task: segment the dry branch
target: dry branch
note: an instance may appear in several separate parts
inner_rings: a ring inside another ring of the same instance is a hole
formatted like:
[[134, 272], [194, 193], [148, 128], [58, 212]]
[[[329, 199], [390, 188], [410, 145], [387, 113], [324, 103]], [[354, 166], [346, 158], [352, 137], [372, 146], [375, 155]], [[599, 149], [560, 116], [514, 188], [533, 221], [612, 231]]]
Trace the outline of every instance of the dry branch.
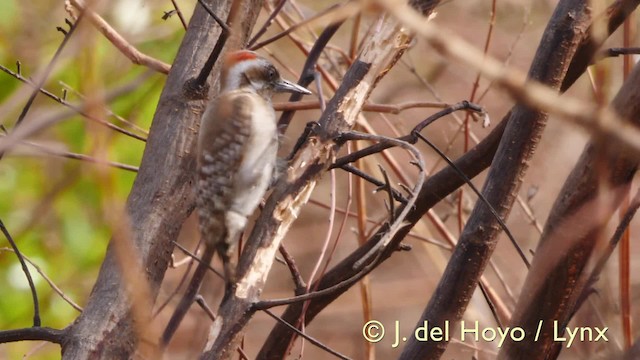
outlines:
[[[442, 109], [453, 105], [439, 102], [424, 102], [410, 101], [396, 104], [365, 103], [361, 111], [368, 112], [399, 114], [407, 109], [426, 108], [437, 108]], [[290, 111], [305, 110], [320, 109], [321, 105], [318, 101], [312, 100], [306, 100], [308, 101], [286, 102], [277, 102], [273, 104], [276, 111]]]
[[[607, 144], [611, 139], [597, 136], [586, 146], [578, 163], [568, 177], [547, 221], [536, 252], [531, 270], [528, 275], [511, 322], [515, 326], [521, 326], [526, 333], [536, 333], [540, 321], [544, 322], [538, 340], [534, 341], [533, 337], [527, 337], [521, 342], [506, 341], [500, 355], [500, 359], [554, 359], [563, 343], [554, 341], [552, 321], [558, 321], [562, 329], [567, 325], [589, 283], [589, 274], [586, 267], [597, 244], [602, 238], [605, 227], [627, 192], [638, 166], [638, 157], [622, 152], [612, 152]], [[611, 104], [621, 117], [633, 121], [633, 125], [640, 127], [640, 65], [636, 65], [635, 69], [624, 84]]]
[[[409, 225], [400, 231], [392, 240], [392, 244], [399, 244], [425, 213], [440, 201], [465, 183], [452, 168], [447, 167], [429, 178], [420, 193], [416, 208], [407, 217]], [[455, 162], [456, 166], [463, 171], [468, 178], [473, 178], [488, 167], [491, 163], [505, 128], [511, 116], [511, 110], [489, 135], [476, 146]], [[365, 254], [380, 235], [380, 230], [368, 240], [366, 245], [358, 249], [335, 266], [311, 287], [319, 290], [328, 288], [353, 276], [353, 264]], [[567, 90], [584, 71], [600, 45], [605, 39], [593, 42], [588, 31], [579, 42], [577, 53], [582, 57], [578, 60], [573, 59], [561, 86], [562, 91]], [[279, 359], [283, 357], [287, 350], [291, 333], [289, 329], [279, 324], [272, 330], [259, 355], [258, 359]], [[638, 4], [637, 0], [616, 1], [607, 11], [609, 33], [613, 32], [635, 8]], [[310, 323], [320, 311], [330, 304], [346, 290], [312, 300], [305, 314], [305, 324]], [[294, 322], [299, 318], [302, 310], [302, 304], [291, 304], [285, 311], [282, 316], [285, 321]], [[383, 253], [383, 258], [390, 256], [393, 252]]]
[[[86, 11], [88, 17], [95, 27], [124, 55], [135, 64], [149, 67], [149, 68], [164, 74], [168, 74], [171, 67], [170, 65], [163, 62], [141, 52], [132, 45], [99, 15], [90, 9], [86, 10], [86, 6], [83, 0], [70, 0], [71, 6], [81, 12]], [[71, 7], [67, 7], [71, 10]]]
[[[431, 326], [443, 328], [450, 321], [452, 325], [460, 321], [473, 294], [480, 278], [496, 245], [500, 229], [495, 218], [484, 203], [477, 202], [436, 289], [416, 326], [423, 326], [426, 320]], [[547, 113], [518, 103], [511, 112], [511, 116], [506, 127], [483, 189], [483, 194], [502, 218], [506, 219], [511, 209], [532, 155], [535, 151], [547, 119]], [[585, 37], [591, 20], [590, 10], [583, 0], [566, 0], [559, 3], [550, 20], [544, 33], [529, 72], [529, 79], [543, 83], [552, 89], [559, 91], [569, 65], [581, 40]], [[410, 337], [400, 359], [438, 359], [447, 347], [448, 341], [432, 342], [420, 342]], [[436, 39], [439, 51], [445, 45]], [[509, 87], [516, 84], [505, 76]], [[444, 51], [457, 57], [459, 53]], [[518, 100], [525, 100], [523, 96]]]
[[[538, 81], [534, 74], [530, 71], [527, 77], [521, 72], [504, 68], [501, 62], [487, 56], [470, 44], [455, 35], [428, 23], [428, 20], [407, 6], [403, 6], [396, 0], [378, 0], [386, 6], [386, 10], [402, 20], [407, 27], [421, 36], [442, 55], [462, 62], [478, 70], [487, 78], [493, 81], [506, 92], [516, 101], [528, 107], [559, 115], [561, 119], [576, 124], [591, 134], [603, 135], [613, 140], [621, 150], [632, 151], [640, 155], [640, 131], [620, 120], [614, 112], [607, 108], [600, 107], [596, 104], [579, 100], [574, 98], [557, 96], [557, 90]], [[558, 15], [566, 18], [568, 22], [573, 22], [573, 17], [580, 15], [574, 13], [572, 9], [562, 9], [565, 13]], [[584, 27], [573, 29], [584, 34], [577, 36], [576, 41], [585, 37], [586, 26], [583, 22]], [[540, 43], [544, 47], [555, 46], [560, 44], [546, 43]], [[542, 66], [537, 71], [547, 71], [546, 66]], [[567, 68], [567, 64], [562, 64], [563, 68]], [[573, 43], [574, 51], [577, 44]]]
[[411, 38], [408, 34], [403, 32], [398, 22], [381, 15], [376, 21], [379, 31], [372, 35], [358, 58], [348, 70], [340, 87], [329, 103], [319, 122], [320, 126], [319, 136], [310, 138], [293, 159], [285, 175], [276, 185], [273, 193], [268, 200], [248, 240], [239, 262], [238, 275], [240, 280], [232, 294], [226, 294], [216, 320], [211, 329], [205, 359], [227, 358], [232, 355], [241, 335], [241, 330], [255, 312], [252, 306], [258, 300], [280, 242], [297, 216], [300, 210], [306, 203], [318, 179], [330, 165], [330, 161], [338, 148], [333, 141], [336, 136], [352, 128], [369, 94], [381, 77], [385, 75], [405, 50]]
[[[135, 223], [134, 243], [151, 288], [154, 300], [170, 259], [174, 242], [184, 221], [193, 209], [192, 176], [195, 170], [194, 146], [201, 113], [205, 104], [205, 98], [187, 97], [183, 90], [184, 84], [200, 70], [213, 48], [220, 33], [220, 29], [215, 22], [201, 7], [197, 6], [161, 96], [154, 118], [138, 175], [128, 199], [127, 208], [131, 223]], [[124, 291], [123, 277], [117, 259], [112, 245], [110, 246], [88, 303], [83, 313], [73, 325], [63, 346], [63, 359], [103, 359], [130, 358], [137, 345], [141, 334], [135, 334], [130, 317], [130, 300]], [[241, 38], [246, 36], [255, 21], [259, 7], [258, 1], [241, 1], [240, 10], [244, 19]], [[218, 14], [227, 16], [231, 1], [221, 2], [210, 1], [212, 7]], [[157, 343], [157, 338], [145, 339], [151, 344]], [[210, 83], [217, 78], [211, 77]]]
[[[389, 69], [402, 53], [409, 37], [387, 18], [382, 17], [383, 33], [374, 35], [382, 43], [373, 43], [352, 66], [343, 84], [325, 112], [321, 121], [322, 131], [307, 142], [295, 157], [286, 177], [277, 186], [249, 241], [240, 263], [240, 275], [246, 275], [222, 305], [220, 312], [224, 317], [214, 325], [210, 343], [212, 349], [209, 356], [222, 357], [233, 354], [241, 329], [251, 316], [279, 244], [337, 149], [332, 142], [334, 136], [352, 127], [357, 114], [366, 108], [365, 100], [377, 82]], [[167, 264], [173, 242], [182, 223], [193, 207], [190, 182], [194, 163], [191, 154], [195, 131], [203, 104], [202, 99], [185, 97], [181, 90], [185, 81], [202, 68], [202, 54], [212, 47], [215, 34], [197, 33], [193, 25], [188, 33], [175, 65], [182, 66], [170, 75], [156, 114], [140, 173], [128, 201], [129, 214], [138, 227], [135, 242], [155, 296]], [[66, 358], [87, 357], [119, 358], [130, 357], [138, 339], [131, 324], [130, 302], [125, 293], [120, 270], [111, 246], [86, 311], [60, 340]], [[490, 164], [503, 132], [507, 128], [508, 141], [514, 137], [512, 130], [519, 127], [516, 119], [529, 109], [522, 110], [522, 105], [509, 114], [510, 122], [505, 121], [481, 144], [456, 162], [470, 178], [475, 176]], [[407, 211], [409, 224], [413, 224], [440, 199], [464, 182], [448, 167], [431, 178], [421, 190], [419, 204], [414, 208], [400, 207], [396, 213]], [[320, 281], [312, 284], [312, 288], [327, 289], [353, 277], [354, 264], [371, 250], [388, 229], [382, 228], [367, 244], [342, 262]], [[519, 82], [506, 77], [502, 84], [515, 96], [531, 105], [544, 104], [558, 107], [557, 103], [540, 101]], [[390, 256], [412, 227], [406, 226], [390, 239], [383, 253], [366, 264], [371, 269]], [[346, 287], [311, 302], [305, 322], [311, 321], [316, 314], [344, 291]], [[282, 356], [285, 350], [277, 344], [267, 342], [264, 347], [272, 353], [261, 353], [261, 357]], [[205, 15], [196, 11], [193, 21], [202, 29], [213, 28]], [[296, 326], [300, 313], [295, 303], [286, 314]], [[586, 35], [580, 32], [571, 48], [585, 49]], [[569, 82], [564, 79], [562, 74], [554, 79], [554, 85], [562, 89]], [[290, 342], [289, 330], [276, 329], [272, 334], [283, 336], [284, 341]], [[594, 116], [581, 109], [580, 113], [564, 111], [564, 115], [579, 115], [585, 120]], [[580, 74], [585, 66], [572, 64], [568, 72], [574, 75]], [[253, 16], [259, 7], [254, 4], [242, 10]], [[412, 1], [412, 5], [420, 6], [435, 5], [432, 1]], [[557, 56], [570, 60], [572, 55], [563, 48]], [[622, 132], [606, 123], [609, 128], [598, 128], [592, 131], [613, 130], [617, 135]], [[533, 150], [530, 146], [528, 151], [524, 151], [524, 162]], [[518, 187], [517, 180], [510, 185], [509, 192]], [[502, 211], [507, 212], [511, 205], [506, 203]], [[619, 1], [615, 5], [635, 3]], [[536, 145], [533, 136], [528, 145]], [[493, 73], [494, 77], [500, 81], [500, 74]], [[541, 127], [545, 121], [540, 121], [536, 124]]]

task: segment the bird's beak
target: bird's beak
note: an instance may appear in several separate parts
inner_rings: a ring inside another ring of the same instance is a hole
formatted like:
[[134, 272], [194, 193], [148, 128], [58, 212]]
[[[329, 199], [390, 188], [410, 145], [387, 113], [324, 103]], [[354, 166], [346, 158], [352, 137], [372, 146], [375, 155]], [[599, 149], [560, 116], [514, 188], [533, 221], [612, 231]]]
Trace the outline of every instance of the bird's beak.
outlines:
[[298, 93], [306, 95], [308, 95], [312, 94], [310, 91], [303, 87], [299, 85], [289, 81], [287, 80], [281, 79], [276, 82], [276, 83], [274, 88], [276, 92], [285, 92]]

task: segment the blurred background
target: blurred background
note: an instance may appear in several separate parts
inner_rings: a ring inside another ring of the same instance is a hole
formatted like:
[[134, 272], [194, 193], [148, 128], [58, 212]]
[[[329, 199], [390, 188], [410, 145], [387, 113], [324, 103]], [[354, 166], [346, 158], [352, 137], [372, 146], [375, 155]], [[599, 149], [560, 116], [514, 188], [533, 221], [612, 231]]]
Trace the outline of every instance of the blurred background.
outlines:
[[[124, 206], [143, 153], [146, 137], [166, 75], [133, 63], [87, 21], [62, 49], [43, 87], [59, 100], [38, 94], [21, 126], [38, 128], [26, 139], [12, 148], [0, 161], [0, 217], [22, 252], [34, 264], [31, 268], [39, 295], [44, 327], [62, 328], [70, 324], [80, 313], [50, 287], [44, 275], [81, 308], [87, 301], [112, 232], [108, 219], [113, 205]], [[305, 331], [316, 339], [350, 357], [362, 359], [373, 350], [380, 360], [399, 356], [402, 346], [392, 349], [395, 320], [404, 335], [412, 331], [446, 265], [451, 246], [477, 197], [466, 187], [432, 209], [433, 219], [423, 219], [405, 241], [413, 250], [398, 253], [322, 312]], [[68, 30], [64, 2], [1, 0], [0, 5], [0, 66], [0, 123], [11, 132], [34, 88], [18, 78], [39, 80], [65, 36], [57, 27]], [[494, 23], [487, 54], [526, 73], [556, 1], [446, 1], [436, 9], [434, 22], [483, 49], [492, 20]], [[385, 218], [384, 193], [374, 194], [371, 185], [362, 188], [367, 219], [364, 229], [353, 215], [344, 220], [344, 209], [355, 212], [355, 180], [337, 170], [333, 192], [330, 176], [325, 176], [283, 243], [294, 257], [304, 278], [309, 280], [327, 238], [331, 197], [335, 195], [337, 211], [328, 249], [336, 248], [328, 261], [329, 267], [354, 250]], [[527, 255], [535, 249], [542, 227], [559, 190], [589, 137], [583, 131], [551, 117], [507, 224]], [[370, 98], [371, 103], [440, 102], [451, 104], [471, 98], [478, 72], [442, 57], [418, 39], [404, 57], [377, 86]], [[152, 57], [171, 65], [185, 31], [177, 15], [162, 17], [174, 8], [170, 1], [118, 0], [97, 2], [97, 12], [134, 47]], [[612, 256], [596, 287], [596, 292], [576, 315], [581, 324], [599, 323], [609, 327], [610, 343], [580, 343], [562, 352], [560, 359], [606, 359], [621, 348], [617, 256]], [[452, 158], [456, 158], [486, 135], [513, 105], [512, 100], [486, 80], [480, 78], [473, 101], [484, 107], [493, 122], [487, 129], [475, 121], [470, 122], [470, 136], [465, 140], [460, 125], [465, 113], [443, 118], [422, 132]], [[32, 319], [32, 303], [27, 283], [16, 257], [3, 237], [0, 247], [0, 330], [30, 326]], [[507, 308], [513, 309], [527, 270], [506, 237], [502, 235], [485, 276]], [[192, 359], [209, 328], [203, 311], [193, 308], [169, 348], [172, 359]], [[383, 135], [407, 134], [413, 126], [439, 109], [411, 108], [398, 114], [363, 112], [368, 125]], [[286, 36], [258, 51], [274, 60], [285, 78], [296, 79], [306, 57]], [[22, 342], [0, 345], [0, 359], [56, 359], [61, 356], [58, 345], [36, 342]], [[321, 63], [338, 81], [348, 65], [338, 54], [348, 52], [355, 20], [341, 28]], [[497, 342], [453, 341], [443, 359], [492, 359], [497, 351]], [[276, 321], [259, 312], [249, 324], [244, 343], [248, 357], [254, 356]], [[187, 268], [184, 264], [168, 271], [157, 304], [169, 303], [155, 319], [160, 330], [178, 301], [169, 299]], [[262, 298], [292, 297], [293, 286], [288, 268], [276, 261]], [[285, 6], [284, 23], [300, 21], [330, 6], [335, 2], [299, 0]], [[282, 155], [288, 154], [307, 122], [319, 119], [320, 110], [300, 111], [282, 140]], [[466, 312], [465, 320], [495, 327], [495, 321], [483, 297], [477, 293]], [[368, 350], [362, 334], [365, 315], [386, 325], [388, 336]], [[613, 98], [622, 81], [622, 58], [603, 59], [608, 66], [605, 94]], [[405, 178], [391, 173], [393, 181], [412, 184], [417, 175], [402, 151], [392, 151]], [[330, 355], [299, 339], [290, 358], [324, 359]], [[192, 250], [198, 242], [196, 221], [192, 216], [183, 227], [181, 244]], [[567, 93], [589, 101], [594, 91], [586, 74]], [[213, 277], [203, 291], [214, 309], [219, 301], [222, 281]], [[424, 145], [423, 151], [430, 173], [446, 164]], [[308, 49], [322, 27], [294, 33]], [[382, 157], [373, 157], [363, 164], [365, 170], [379, 177], [378, 163], [389, 166]], [[188, 22], [196, 1], [180, 0], [175, 1]], [[361, 39], [376, 16], [364, 14], [359, 25]], [[634, 301], [640, 300], [640, 279], [631, 277]], [[621, 47], [621, 34], [614, 34], [605, 47]], [[276, 21], [265, 34], [265, 39], [283, 30]], [[632, 241], [632, 260], [640, 253], [637, 241]], [[640, 263], [632, 261], [631, 275], [640, 273]], [[255, 29], [265, 21], [269, 12], [263, 11]], [[324, 97], [331, 97], [330, 86], [322, 85]], [[126, 131], [116, 131], [100, 122], [106, 121]], [[181, 251], [175, 251], [176, 263], [186, 257]], [[473, 182], [480, 188], [485, 177], [479, 175]], [[640, 229], [632, 224], [632, 240]], [[638, 306], [632, 315], [638, 320]]]

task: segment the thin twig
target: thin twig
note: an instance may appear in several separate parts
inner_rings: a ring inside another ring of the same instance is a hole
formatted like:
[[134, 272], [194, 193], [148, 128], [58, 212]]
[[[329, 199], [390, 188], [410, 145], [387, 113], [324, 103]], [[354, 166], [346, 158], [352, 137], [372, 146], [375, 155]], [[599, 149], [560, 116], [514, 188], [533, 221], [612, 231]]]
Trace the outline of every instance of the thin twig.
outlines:
[[[342, 18], [346, 18], [345, 14], [336, 10], [343, 9], [347, 6], [335, 4], [313, 16], [313, 17], [297, 23], [285, 30], [277, 34], [272, 37], [265, 40], [250, 47], [251, 50], [255, 50], [263, 47], [269, 44], [286, 36], [295, 31], [301, 27], [328, 17], [331, 15], [331, 22], [335, 22]], [[332, 19], [336, 17], [339, 19]], [[334, 14], [337, 13], [338, 15]]]
[[[64, 38], [46, 67], [43, 73], [39, 78], [34, 89], [22, 110], [13, 128], [13, 132], [15, 132], [25, 118], [41, 88], [42, 88], [47, 79], [51, 73], [56, 62], [65, 46], [84, 16], [84, 10], [79, 15], [74, 23], [70, 25], [69, 31], [65, 32]], [[0, 151], [0, 160], [4, 155], [6, 150]], [[18, 73], [21, 73], [20, 68], [18, 62]]]
[[394, 234], [404, 225], [403, 222], [406, 216], [413, 206], [416, 200], [417, 192], [422, 186], [426, 178], [424, 170], [424, 164], [421, 153], [411, 144], [402, 140], [375, 135], [353, 132], [348, 132], [340, 135], [336, 142], [351, 140], [361, 140], [378, 141], [381, 143], [388, 143], [392, 146], [399, 146], [410, 152], [414, 157], [415, 161], [411, 162], [419, 169], [419, 175], [411, 197], [406, 204], [394, 222], [389, 224], [389, 228], [385, 235], [381, 237], [377, 243], [359, 260], [355, 262], [353, 268], [357, 269], [363, 266], [375, 254], [382, 248], [387, 246]]
[[[415, 144], [418, 139], [415, 135], [432, 123], [441, 118], [456, 111], [463, 110], [470, 110], [478, 112], [482, 112], [484, 111], [479, 105], [473, 104], [467, 101], [463, 101], [450, 106], [428, 117], [415, 126], [411, 132], [407, 135], [396, 139], [400, 141]], [[392, 142], [381, 142], [371, 146], [342, 157], [336, 160], [335, 162], [330, 168], [342, 167], [342, 165], [353, 162], [360, 158], [379, 152], [394, 146]]]
[[[487, 55], [489, 48], [495, 23], [496, 13], [496, 0], [491, 0], [491, 10], [489, 24], [483, 51], [485, 56]], [[463, 211], [464, 191], [464, 187], [460, 187], [459, 192], [457, 207], [458, 230], [461, 234], [464, 228]], [[470, 132], [471, 132], [469, 123], [470, 117], [470, 113], [466, 112], [463, 122], [464, 135], [463, 148], [463, 152], [468, 152], [470, 145]], [[472, 102], [476, 100], [476, 94], [478, 90], [481, 74], [479, 70], [473, 83], [471, 93], [468, 100]]]
[[[43, 153], [48, 155], [83, 161], [100, 165], [105, 165], [111, 167], [129, 171], [134, 172], [138, 172], [138, 167], [131, 165], [115, 162], [103, 160], [83, 154], [76, 153], [54, 149], [32, 142], [27, 141], [23, 141], [19, 143], [33, 148]], [[4, 137], [4, 135], [0, 135], [0, 138]]]
[[[180, 244], [174, 241], [174, 245], [183, 252], [187, 255], [191, 257], [197, 262], [202, 263], [201, 259], [190, 251]], [[209, 264], [207, 264], [208, 269], [218, 276], [219, 278], [224, 279], [224, 276], [219, 271], [214, 268]]]
[[[186, 282], [193, 266], [198, 259], [198, 248], [200, 247], [202, 240], [200, 240], [196, 247], [196, 252], [197, 253], [193, 254], [180, 245], [178, 248], [188, 253], [186, 257], [180, 262], [188, 262], [187, 269], [186, 269], [178, 284], [167, 297], [165, 301], [158, 306], [153, 316], [156, 316], [172, 301], [173, 297], [177, 295], [180, 289]], [[175, 262], [172, 267], [178, 267]], [[173, 262], [173, 255], [172, 260]]]
[[[27, 262], [36, 269], [36, 270], [54, 291], [56, 293], [65, 301], [72, 307], [78, 311], [82, 313], [83, 309], [71, 299], [51, 280], [44, 272], [40, 266], [39, 266], [26, 256], [23, 253], [22, 256], [25, 260]], [[0, 251], [16, 252], [12, 249], [8, 248], [0, 248]]]
[[306, 290], [307, 286], [304, 281], [294, 259], [291, 255], [281, 243], [278, 249], [283, 257], [285, 262], [289, 269], [291, 273], [295, 287], [295, 293], [297, 294]]
[[215, 314], [211, 308], [208, 305], [202, 296], [203, 295], [197, 294], [195, 297], [194, 302], [198, 304], [205, 312], [205, 313], [209, 316], [210, 320], [215, 321]]
[[[318, 60], [327, 44], [344, 22], [338, 22], [327, 27], [322, 33], [309, 52], [301, 73], [298, 84], [305, 87], [309, 85], [314, 79], [314, 75]], [[284, 133], [295, 113], [295, 110], [289, 110], [282, 113], [278, 122], [278, 128], [280, 133]], [[289, 103], [298, 102], [302, 98], [302, 94], [292, 94], [289, 99]]]
[[171, 0], [173, 6], [182, 24], [184, 29], [187, 30], [187, 24], [181, 11], [175, 0]]
[[525, 265], [530, 269], [530, 263], [508, 227], [492, 205], [488, 201], [485, 197], [462, 171], [436, 146], [420, 133], [415, 133], [419, 138], [437, 152], [439, 156], [445, 160], [449, 166], [453, 168], [458, 174], [488, 208], [512, 243]]
[[615, 57], [622, 55], [636, 55], [640, 54], [640, 47], [627, 47], [623, 48], [611, 48], [602, 50], [598, 55], [598, 58]]
[[[529, 20], [531, 13], [531, 5], [525, 9], [522, 22], [521, 27], [516, 36], [513, 40], [510, 45], [505, 59], [503, 63], [505, 67], [509, 66], [516, 46], [521, 39], [526, 29], [530, 22]], [[483, 92], [478, 98], [477, 102], [481, 102], [488, 93], [492, 88], [494, 84], [494, 81], [490, 81]]]
[[[394, 104], [364, 103], [362, 110], [364, 112], [386, 113], [395, 114], [399, 114], [406, 110], [420, 108], [446, 108], [452, 105], [440, 102], [410, 101], [401, 103]], [[276, 111], [285, 111], [312, 110], [321, 109], [321, 105], [319, 101], [311, 100], [304, 100], [306, 101], [286, 102], [277, 102], [273, 104]]]
[[[111, 116], [131, 128], [141, 133], [145, 136], [148, 136], [148, 130], [146, 130], [136, 124], [113, 112], [108, 106], [104, 106], [104, 110], [108, 116]], [[77, 90], [71, 86], [60, 80], [59, 83], [63, 88], [63, 94], [62, 99], [66, 100], [65, 96], [69, 90], [80, 99], [85, 100], [86, 96], [81, 93]], [[144, 81], [154, 72], [148, 71], [140, 75], [139, 79]], [[105, 96], [105, 102], [109, 101], [108, 99], [107, 101]], [[56, 97], [53, 99], [57, 101]], [[65, 105], [64, 103], [61, 104]], [[142, 81], [139, 82], [142, 83]]]
[[[366, 225], [368, 218], [367, 213], [365, 189], [364, 179], [360, 178], [355, 179], [357, 230], [357, 242], [359, 246], [363, 246], [366, 242], [367, 236]], [[372, 311], [372, 296], [370, 282], [370, 278], [366, 275], [359, 283], [359, 287], [361, 298], [363, 321], [367, 322], [373, 319]], [[371, 360], [375, 359], [375, 344], [368, 342], [364, 342], [366, 358]], [[355, 162], [356, 166], [364, 167], [365, 163], [364, 158]], [[359, 143], [354, 141], [353, 146], [355, 150], [359, 150]], [[353, 177], [350, 173], [349, 177], [350, 185]], [[348, 217], [348, 211], [344, 215], [345, 221]], [[356, 20], [359, 24], [360, 16]], [[319, 281], [316, 289], [320, 286]], [[411, 193], [409, 188], [407, 194]], [[348, 148], [350, 153], [351, 148]], [[356, 40], [352, 38], [353, 42]], [[355, 46], [355, 42], [352, 46]]]
[[[212, 51], [196, 77], [190, 80], [185, 84], [185, 88], [191, 92], [202, 98], [206, 97], [208, 90], [207, 80], [227, 41], [231, 34], [230, 26], [219, 18], [211, 8], [202, 0], [197, 1], [216, 22], [221, 28], [221, 33]], [[233, 0], [229, 14], [230, 21], [234, 15], [234, 6], [237, 2]]]
[[260, 37], [265, 33], [276, 17], [284, 7], [286, 4], [287, 0], [280, 0], [280, 1], [273, 11], [271, 12], [269, 16], [260, 29], [247, 44], [247, 48], [251, 48]]
[[387, 193], [389, 197], [388, 198], [388, 202], [389, 210], [388, 208], [390, 222], [395, 222], [395, 214], [394, 197], [392, 193], [392, 189], [388, 175], [382, 166], [379, 163], [378, 166], [383, 176], [384, 180], [384, 184], [378, 189], [375, 191], [384, 189]]
[[83, 110], [80, 106], [69, 103], [65, 98], [60, 97], [41, 87], [37, 87], [35, 83], [28, 78], [26, 78], [19, 72], [14, 72], [0, 64], [0, 70], [1, 70], [26, 84], [31, 85], [36, 91], [41, 93], [59, 103], [71, 109], [80, 115], [90, 120], [108, 127], [109, 128], [120, 133], [138, 140], [146, 142], [146, 137], [133, 133], [110, 122], [98, 118]]
[[[336, 176], [335, 171], [330, 171], [330, 205], [328, 222], [326, 235], [322, 244], [322, 248], [308, 279], [306, 291], [307, 293], [311, 290], [311, 286], [314, 282], [314, 279], [318, 271], [327, 252], [331, 240], [334, 227], [336, 202]], [[305, 302], [298, 322], [304, 332], [304, 326], [305, 322], [304, 318], [310, 302]]]
[[386, 183], [379, 180], [371, 176], [350, 164], [346, 164], [340, 167], [340, 168], [348, 172], [361, 178], [374, 185], [379, 189], [383, 188], [388, 191], [391, 196], [397, 201], [401, 202], [403, 204], [407, 202], [407, 199], [401, 195], [398, 191], [394, 189], [390, 186], [387, 189]]
[[[591, 285], [595, 283], [600, 275], [606, 264], [617, 246], [640, 206], [640, 189], [639, 189], [627, 208], [622, 217], [620, 222], [606, 247], [599, 258], [590, 275], [587, 284]], [[587, 293], [591, 290], [591, 286], [586, 286], [583, 293], [582, 298], [586, 298]], [[579, 309], [579, 306], [575, 307]]]
[[257, 302], [252, 305], [252, 309], [265, 311], [268, 309], [279, 306], [288, 305], [296, 303], [315, 299], [327, 296], [335, 293], [343, 289], [350, 287], [369, 273], [378, 265], [378, 262], [381, 258], [379, 252], [373, 259], [372, 261], [360, 268], [358, 270], [354, 275], [338, 283], [326, 288], [308, 293], [287, 298], [266, 300], [262, 300]]
[[312, 337], [302, 332], [295, 327], [274, 314], [270, 311], [264, 308], [264, 312], [268, 315], [289, 328], [289, 329], [310, 342], [311, 343], [321, 349], [341, 359], [347, 360], [351, 359], [346, 356], [341, 354], [327, 346], [323, 344], [319, 341]]
[[216, 15], [214, 11], [202, 0], [198, 0], [198, 2], [206, 11], [216, 22], [222, 29], [223, 33], [227, 34], [228, 35], [230, 34], [231, 30], [227, 23], [226, 23]]
[[82, 13], [80, 14], [86, 13], [92, 23], [105, 37], [111, 43], [124, 55], [133, 63], [137, 65], [142, 65], [164, 74], [168, 74], [171, 67], [170, 65], [143, 53], [138, 50], [132, 45], [98, 14], [92, 10], [87, 10], [83, 0], [70, 0], [72, 5]]
[[41, 322], [39, 309], [39, 305], [37, 293], [33, 280], [24, 258], [17, 246], [11, 235], [0, 218], [0, 229], [6, 238], [17, 257], [21, 265], [23, 271], [28, 282], [32, 297], [34, 310], [33, 321], [33, 326], [37, 327], [41, 326]]

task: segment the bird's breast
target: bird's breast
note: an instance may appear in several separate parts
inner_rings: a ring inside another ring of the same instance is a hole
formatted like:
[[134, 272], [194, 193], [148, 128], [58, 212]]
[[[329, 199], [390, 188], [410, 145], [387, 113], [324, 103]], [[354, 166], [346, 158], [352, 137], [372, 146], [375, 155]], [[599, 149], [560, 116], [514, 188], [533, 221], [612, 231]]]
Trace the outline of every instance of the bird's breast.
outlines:
[[251, 124], [252, 130], [249, 137], [245, 155], [240, 168], [240, 177], [249, 183], [257, 181], [270, 181], [273, 168], [275, 165], [277, 154], [277, 127], [275, 114], [271, 105], [260, 97], [252, 97]]

